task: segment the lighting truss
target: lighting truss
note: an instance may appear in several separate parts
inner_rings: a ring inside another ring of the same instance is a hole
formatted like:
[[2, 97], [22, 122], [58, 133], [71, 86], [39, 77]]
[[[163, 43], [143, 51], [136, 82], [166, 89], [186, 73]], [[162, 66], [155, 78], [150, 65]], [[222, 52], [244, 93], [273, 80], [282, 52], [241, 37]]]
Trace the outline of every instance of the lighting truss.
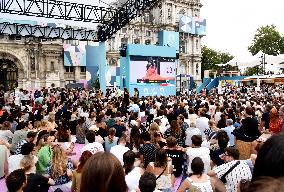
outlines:
[[148, 10], [150, 10], [156, 6], [161, 0], [128, 0], [126, 3], [119, 8], [118, 9], [115, 15], [106, 23], [100, 26], [98, 26], [98, 37], [99, 41], [105, 41], [110, 38], [118, 31], [132, 20], [137, 17], [142, 15], [143, 11]]
[[90, 5], [75, 3], [68, 2], [57, 0], [0, 0], [0, 12], [3, 13], [15, 14], [20, 15], [41, 17], [58, 19], [79, 21], [95, 23], [107, 23], [109, 19], [113, 17], [116, 14], [115, 9]]
[[45, 38], [53, 38], [72, 39], [98, 41], [105, 41], [136, 17], [141, 16], [144, 10], [150, 10], [162, 0], [129, 0], [123, 5], [117, 9], [74, 3], [66, 2], [58, 0], [0, 0], [0, 13], [5, 13], [21, 15], [68, 20], [96, 23], [101, 23], [98, 27], [97, 32], [93, 30], [78, 29], [42, 26], [35, 26], [19, 24], [4, 23], [0, 23], [0, 34], [4, 34], [24, 36], [33, 36]]
[[5, 34], [17, 36], [25, 36], [27, 37], [32, 36], [41, 38], [46, 39], [52, 39], [50, 38], [59, 39], [57, 38], [63, 39], [67, 39], [72, 40], [70, 39], [83, 40], [94, 41], [98, 41], [97, 36], [97, 32], [93, 30], [78, 29], [68, 28], [53, 27], [45, 26], [37, 26], [39, 25], [34, 26], [25, 24], [18, 24], [4, 23], [0, 23], [0, 34]]

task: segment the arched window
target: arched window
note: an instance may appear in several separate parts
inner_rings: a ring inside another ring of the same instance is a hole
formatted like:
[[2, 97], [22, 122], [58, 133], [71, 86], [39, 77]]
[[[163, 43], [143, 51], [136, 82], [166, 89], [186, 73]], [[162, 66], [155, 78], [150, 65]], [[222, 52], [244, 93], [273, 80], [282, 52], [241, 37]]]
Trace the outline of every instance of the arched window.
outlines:
[[186, 11], [183, 9], [182, 9], [177, 13], [176, 20], [178, 22], [182, 16], [186, 16]]
[[111, 58], [109, 61], [109, 65], [112, 66], [116, 66], [117, 64], [117, 60], [115, 58]]

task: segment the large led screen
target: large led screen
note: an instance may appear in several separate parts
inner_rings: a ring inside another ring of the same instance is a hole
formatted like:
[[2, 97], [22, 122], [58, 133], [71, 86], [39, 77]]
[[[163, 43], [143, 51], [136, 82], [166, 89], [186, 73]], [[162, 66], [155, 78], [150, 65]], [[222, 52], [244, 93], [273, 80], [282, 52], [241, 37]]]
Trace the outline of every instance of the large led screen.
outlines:
[[176, 58], [157, 57], [135, 56], [130, 56], [130, 89], [138, 88], [139, 92], [140, 92], [141, 96], [145, 96], [164, 95], [164, 96], [171, 95], [176, 95], [176, 79], [175, 81], [176, 73]]

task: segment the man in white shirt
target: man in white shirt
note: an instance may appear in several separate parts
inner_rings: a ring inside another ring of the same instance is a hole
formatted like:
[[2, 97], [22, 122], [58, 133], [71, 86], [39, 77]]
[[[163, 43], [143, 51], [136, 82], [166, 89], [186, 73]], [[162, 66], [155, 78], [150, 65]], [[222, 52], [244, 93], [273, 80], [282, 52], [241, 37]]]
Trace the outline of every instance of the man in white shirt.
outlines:
[[33, 162], [34, 164], [32, 168], [31, 169], [31, 173], [36, 173], [36, 169], [35, 164], [37, 163], [38, 159], [36, 156], [32, 155], [33, 150], [34, 152], [34, 144], [29, 142], [24, 144], [23, 145], [21, 148], [21, 154], [15, 155], [10, 156], [8, 159], [8, 171], [9, 173], [13, 172], [13, 171], [21, 168], [20, 163], [22, 159], [23, 159], [25, 155], [31, 155], [33, 156]]
[[190, 127], [186, 129], [185, 135], [186, 133], [185, 145], [191, 147], [192, 145], [192, 141], [191, 139], [193, 135], [200, 135], [200, 136], [202, 135], [200, 130], [197, 127], [196, 129], [196, 125], [195, 122], [191, 122], [190, 125]]
[[228, 134], [229, 138], [229, 144], [230, 146], [234, 146], [235, 144], [235, 138], [233, 134], [231, 133], [234, 131], [235, 127], [233, 125], [233, 120], [231, 119], [227, 119], [226, 122], [227, 127], [221, 129], [223, 130]]
[[202, 138], [205, 138], [205, 134], [204, 131], [209, 128], [208, 121], [209, 123], [209, 119], [206, 117], [206, 113], [204, 109], [200, 108], [198, 112], [199, 114], [199, 118], [196, 119], [196, 128], [197, 128], [201, 131], [202, 135]]
[[239, 159], [239, 152], [236, 148], [230, 147], [229, 147], [225, 149], [225, 152], [223, 158], [226, 163], [214, 168], [214, 169], [207, 174], [212, 177], [217, 177], [220, 179], [228, 170], [234, 166], [237, 166], [229, 172], [228, 173], [225, 177], [227, 182], [225, 183], [226, 191], [235, 192], [239, 191], [238, 190], [238, 184], [239, 184], [241, 180], [251, 180], [252, 176], [250, 169], [246, 162], [242, 160], [241, 161], [237, 160]]
[[129, 112], [133, 111], [131, 112], [139, 113], [140, 111], [140, 110], [139, 106], [135, 103], [134, 102], [133, 100], [130, 100], [131, 104], [130, 102], [130, 106], [128, 110]]
[[111, 147], [110, 152], [111, 153], [118, 158], [122, 166], [124, 165], [123, 158], [124, 153], [130, 150], [128, 147], [125, 147], [126, 143], [126, 139], [125, 137], [121, 137], [118, 142], [118, 145]]
[[192, 136], [192, 147], [188, 147], [186, 151], [186, 152], [188, 159], [188, 173], [192, 173], [191, 167], [191, 163], [194, 158], [196, 157], [200, 157], [202, 160], [204, 164], [204, 173], [207, 174], [210, 169], [210, 152], [209, 148], [205, 147], [201, 147], [202, 141], [202, 137], [199, 135], [196, 135]]
[[95, 154], [97, 152], [103, 152], [104, 150], [103, 145], [101, 143], [97, 142], [95, 142], [95, 133], [92, 131], [88, 131], [86, 135], [86, 138], [88, 142], [88, 144], [83, 147], [81, 151], [82, 154], [85, 151], [89, 151], [93, 154]]

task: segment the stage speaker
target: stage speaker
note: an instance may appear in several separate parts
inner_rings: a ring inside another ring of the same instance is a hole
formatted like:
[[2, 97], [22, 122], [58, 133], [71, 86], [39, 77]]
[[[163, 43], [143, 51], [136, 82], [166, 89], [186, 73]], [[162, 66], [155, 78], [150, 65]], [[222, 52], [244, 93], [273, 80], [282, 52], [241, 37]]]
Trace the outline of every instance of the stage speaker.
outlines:
[[126, 57], [126, 49], [122, 49], [121, 51], [120, 49], [120, 56], [122, 57]]
[[179, 53], [176, 53], [176, 59], [179, 59]]

